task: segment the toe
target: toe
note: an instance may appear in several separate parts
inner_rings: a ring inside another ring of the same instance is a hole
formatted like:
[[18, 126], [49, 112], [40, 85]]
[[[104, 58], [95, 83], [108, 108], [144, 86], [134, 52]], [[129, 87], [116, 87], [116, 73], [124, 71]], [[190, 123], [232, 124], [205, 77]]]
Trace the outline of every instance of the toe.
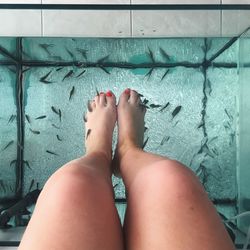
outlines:
[[127, 89], [124, 91], [123, 92], [120, 96], [119, 100], [119, 104], [122, 104], [120, 105], [128, 103], [128, 101], [130, 97], [130, 89]]
[[134, 90], [131, 90], [130, 93], [130, 97], [129, 101], [134, 104], [137, 104], [138, 102], [139, 97], [138, 93]]
[[116, 104], [116, 98], [113, 92], [109, 90], [106, 94], [107, 106], [115, 106]]
[[99, 104], [102, 106], [106, 106], [107, 104], [106, 96], [105, 93], [101, 92], [99, 98]]
[[96, 95], [94, 99], [95, 103], [95, 104], [99, 104], [99, 95]]

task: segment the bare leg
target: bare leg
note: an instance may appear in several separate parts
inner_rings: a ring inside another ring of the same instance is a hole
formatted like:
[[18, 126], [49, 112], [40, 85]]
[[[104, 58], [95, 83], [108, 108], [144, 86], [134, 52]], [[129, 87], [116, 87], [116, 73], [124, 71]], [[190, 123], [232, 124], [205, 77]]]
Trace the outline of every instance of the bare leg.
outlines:
[[125, 183], [127, 194], [128, 205], [126, 215], [124, 228], [126, 249], [131, 250], [150, 250], [154, 249], [189, 250], [228, 250], [235, 249], [213, 205], [209, 200], [202, 186], [192, 171], [178, 162], [156, 155], [144, 152], [141, 148], [143, 137], [143, 130], [145, 110], [141, 110], [139, 97], [135, 91], [128, 91], [121, 95], [118, 107], [118, 124], [119, 138], [116, 153], [115, 162], [120, 164], [118, 169]]
[[111, 158], [111, 153], [112, 135], [116, 119], [116, 104], [114, 95], [103, 95], [95, 97], [95, 103], [91, 103], [90, 110], [87, 115], [86, 131], [91, 130], [88, 134], [86, 141], [86, 148], [87, 152], [86, 156], [68, 163], [51, 176], [46, 184], [39, 198], [33, 215], [22, 240], [19, 249], [28, 250], [98, 250], [102, 249], [111, 250], [123, 250], [122, 229], [114, 202], [113, 190], [111, 180], [111, 170], [110, 166]]

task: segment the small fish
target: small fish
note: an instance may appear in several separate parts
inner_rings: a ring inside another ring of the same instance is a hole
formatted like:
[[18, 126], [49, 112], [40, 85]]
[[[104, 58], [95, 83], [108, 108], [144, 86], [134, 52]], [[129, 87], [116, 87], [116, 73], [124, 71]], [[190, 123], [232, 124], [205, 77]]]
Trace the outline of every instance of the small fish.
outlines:
[[58, 109], [60, 122], [61, 122], [62, 113], [60, 109]]
[[110, 73], [105, 67], [101, 66], [99, 66], [100, 70], [101, 68], [105, 73], [110, 74]]
[[138, 95], [140, 98], [144, 97], [142, 94], [138, 93]]
[[204, 126], [205, 125], [204, 122], [202, 122], [197, 126], [197, 130], [198, 129]]
[[148, 80], [150, 78], [154, 69], [155, 68], [151, 68], [147, 74], [144, 76], [147, 77], [148, 75]]
[[170, 136], [164, 136], [160, 144], [161, 146], [165, 143], [169, 141], [168, 140], [170, 139]]
[[109, 55], [106, 56], [102, 58], [97, 61], [97, 64], [100, 64], [107, 60], [109, 57]]
[[34, 180], [33, 178], [30, 184], [29, 191], [30, 192], [34, 184]]
[[76, 76], [78, 78], [86, 72], [86, 70], [83, 70], [81, 73]]
[[143, 104], [146, 105], [149, 101], [149, 100], [145, 98], [143, 101]]
[[40, 116], [34, 119], [38, 120], [41, 119], [44, 119], [48, 116], [44, 115], [41, 115], [43, 116]]
[[148, 46], [149, 53], [148, 54], [152, 62], [155, 63], [155, 61], [153, 53]]
[[168, 61], [170, 61], [170, 56], [161, 48], [160, 47], [160, 52], [164, 58]]
[[59, 115], [59, 110], [58, 110], [53, 106], [51, 106], [52, 111], [56, 114]]
[[49, 48], [53, 47], [55, 45], [53, 44], [39, 44], [39, 48], [40, 46], [50, 57], [51, 53], [51, 51], [50, 53]]
[[72, 59], [74, 62], [75, 58], [73, 54], [70, 50], [65, 47], [65, 49]]
[[76, 48], [77, 51], [82, 54], [83, 58], [87, 60], [87, 51], [89, 51], [84, 49], [78, 48]]
[[144, 126], [144, 134], [148, 129], [148, 127]]
[[70, 92], [69, 98], [69, 102], [70, 101], [72, 97], [75, 92], [75, 87], [73, 86]]
[[211, 95], [212, 90], [211, 83], [209, 79], [208, 78], [206, 82], [208, 94]]
[[118, 183], [116, 183], [113, 187], [114, 190], [118, 185]]
[[85, 114], [83, 114], [83, 119], [86, 124], [87, 120], [87, 119]]
[[31, 123], [30, 116], [26, 114], [25, 117], [29, 124]]
[[158, 108], [162, 106], [163, 105], [152, 104], [148, 105], [151, 107], [149, 108]]
[[8, 121], [8, 124], [13, 122], [14, 120], [14, 118], [15, 120], [17, 116], [15, 115], [11, 115]]
[[12, 140], [9, 142], [8, 143], [2, 150], [3, 151], [7, 149], [9, 147], [14, 143], [14, 140]]
[[96, 87], [96, 95], [99, 96], [99, 92]]
[[144, 149], [149, 139], [149, 137], [147, 137], [147, 138], [143, 144], [142, 149]]
[[178, 106], [173, 110], [172, 115], [172, 119], [179, 113], [182, 108], [182, 106]]
[[32, 168], [30, 166], [29, 162], [25, 160], [23, 160], [23, 163], [26, 164], [28, 168], [32, 170]]
[[45, 75], [38, 80], [41, 82], [47, 84], [54, 83], [51, 81], [46, 80], [46, 78], [51, 74], [53, 70], [52, 70], [50, 71]]
[[47, 153], [54, 155], [59, 156], [58, 154], [52, 151], [46, 150]]
[[161, 81], [164, 79], [169, 72], [171, 70], [167, 69], [163, 76], [162, 75]]
[[60, 127], [56, 126], [58, 125], [52, 124], [53, 127], [57, 129], [60, 129]]
[[164, 112], [162, 111], [164, 110], [168, 107], [170, 103], [168, 102], [167, 101], [166, 105], [163, 106], [160, 110], [160, 112]]
[[14, 161], [13, 159], [10, 163], [10, 167], [15, 163], [17, 162], [16, 158]]
[[58, 140], [58, 141], [62, 141], [62, 139], [58, 136], [60, 135], [56, 135], [56, 136]]
[[60, 67], [56, 69], [57, 72], [62, 70], [63, 68], [64, 67]]
[[73, 70], [70, 70], [64, 77], [62, 81], [63, 81], [67, 78], [71, 76], [74, 72]]
[[40, 133], [40, 131], [34, 130], [30, 128], [28, 129], [34, 134], [35, 134], [39, 135]]
[[91, 129], [88, 129], [87, 131], [86, 138], [86, 140], [89, 136], [91, 132]]
[[231, 121], [233, 121], [233, 116], [230, 114], [229, 113], [226, 108], [224, 110], [226, 114]]

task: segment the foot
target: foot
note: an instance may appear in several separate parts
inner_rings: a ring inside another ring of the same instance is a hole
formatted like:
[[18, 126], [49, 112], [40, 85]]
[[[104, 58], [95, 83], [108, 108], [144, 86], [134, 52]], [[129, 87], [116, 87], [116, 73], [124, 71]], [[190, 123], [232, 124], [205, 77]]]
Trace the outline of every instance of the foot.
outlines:
[[88, 103], [88, 111], [85, 118], [85, 140], [86, 152], [87, 154], [95, 152], [103, 153], [109, 161], [111, 161], [112, 155], [112, 138], [113, 132], [117, 117], [116, 103], [116, 99], [114, 95], [110, 90], [106, 94], [101, 92], [100, 95], [95, 96], [94, 100], [93, 100]]
[[118, 118], [118, 143], [116, 149], [115, 156], [112, 164], [113, 166], [113, 171], [116, 176], [120, 176], [120, 163], [122, 158], [126, 153], [130, 149], [134, 148], [141, 149], [143, 145], [144, 129], [144, 120], [146, 109], [142, 104], [141, 100], [137, 92], [133, 90], [127, 89], [120, 95], [119, 103], [117, 108]]

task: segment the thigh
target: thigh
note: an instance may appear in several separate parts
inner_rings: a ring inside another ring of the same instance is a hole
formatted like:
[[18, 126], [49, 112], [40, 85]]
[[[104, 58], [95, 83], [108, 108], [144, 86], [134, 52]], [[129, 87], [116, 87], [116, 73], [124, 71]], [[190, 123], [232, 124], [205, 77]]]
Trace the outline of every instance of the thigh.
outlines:
[[83, 166], [84, 164], [73, 163], [72, 166], [69, 164], [58, 171], [47, 182], [37, 202], [35, 210], [21, 242], [19, 249], [54, 250], [86, 250], [98, 250], [102, 249], [115, 250], [122, 250], [123, 246], [122, 231], [120, 221], [115, 207], [112, 186], [110, 181], [103, 177], [89, 166]]

